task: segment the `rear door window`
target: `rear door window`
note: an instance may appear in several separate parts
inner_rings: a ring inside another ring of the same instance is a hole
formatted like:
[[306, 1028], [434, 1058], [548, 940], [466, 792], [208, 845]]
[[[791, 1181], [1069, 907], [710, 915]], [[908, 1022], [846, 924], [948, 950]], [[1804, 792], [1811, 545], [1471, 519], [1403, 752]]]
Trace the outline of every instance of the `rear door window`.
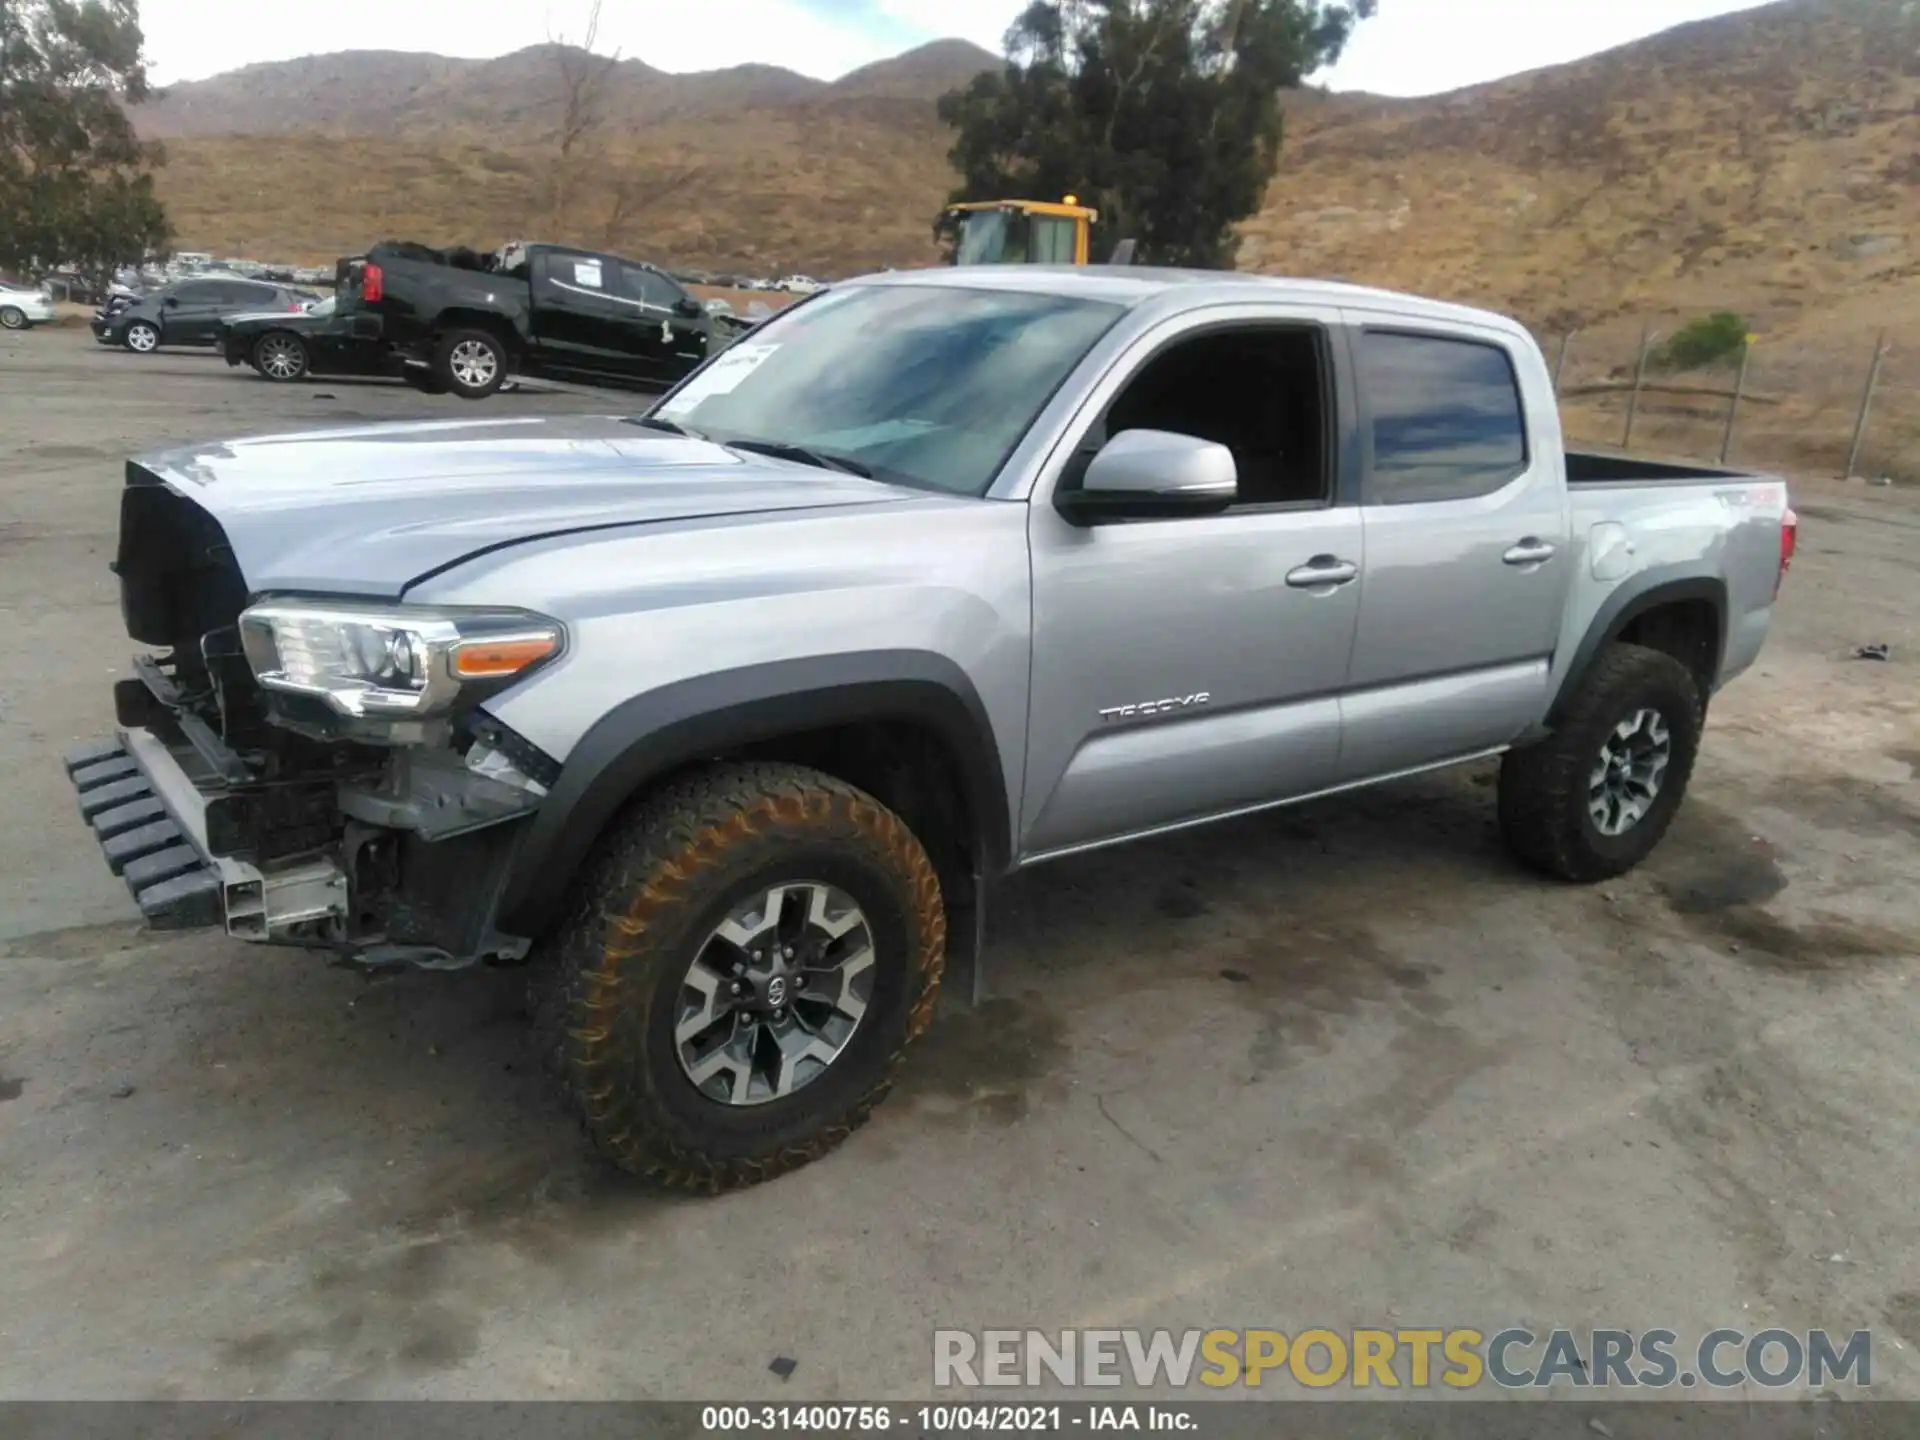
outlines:
[[1361, 339], [1362, 393], [1371, 417], [1372, 463], [1370, 503], [1399, 504], [1471, 498], [1502, 488], [1528, 468], [1528, 445], [1517, 380], [1507, 351], [1496, 344], [1432, 335], [1369, 331]]

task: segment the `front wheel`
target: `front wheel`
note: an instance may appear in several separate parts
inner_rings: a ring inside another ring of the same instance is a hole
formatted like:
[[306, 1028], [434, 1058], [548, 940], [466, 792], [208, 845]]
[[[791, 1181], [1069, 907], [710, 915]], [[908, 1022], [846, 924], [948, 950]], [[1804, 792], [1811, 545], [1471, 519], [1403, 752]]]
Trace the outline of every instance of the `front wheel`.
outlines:
[[277, 382], [294, 382], [305, 376], [309, 367], [307, 348], [299, 336], [290, 333], [274, 332], [261, 337], [255, 344], [252, 357], [254, 368], [266, 379]]
[[1615, 644], [1602, 653], [1575, 693], [1556, 732], [1545, 741], [1509, 753], [1503, 762], [1499, 788], [1499, 824], [1510, 851], [1531, 868], [1569, 881], [1592, 882], [1618, 876], [1644, 861], [1663, 837], [1681, 803], [1696, 758], [1704, 717], [1703, 701], [1694, 678], [1682, 664], [1665, 653], [1637, 645]]
[[669, 785], [618, 821], [583, 876], [573, 917], [537, 957], [534, 1010], [541, 1040], [596, 1148], [620, 1168], [670, 1186], [719, 1192], [768, 1179], [825, 1154], [863, 1123], [888, 1090], [908, 1045], [929, 1021], [944, 961], [945, 922], [939, 885], [925, 851], [903, 821], [872, 797], [821, 772], [789, 764], [724, 764]]
[[24, 330], [30, 326], [24, 311], [16, 305], [0, 306], [0, 329], [13, 330]]
[[466, 399], [480, 399], [492, 394], [506, 378], [507, 356], [502, 342], [491, 333], [479, 330], [456, 330], [443, 337], [435, 349], [431, 367], [434, 378], [450, 392]]
[[142, 354], [151, 353], [159, 347], [161, 337], [158, 329], [150, 323], [143, 321], [135, 321], [126, 328], [123, 338], [124, 346], [131, 351]]

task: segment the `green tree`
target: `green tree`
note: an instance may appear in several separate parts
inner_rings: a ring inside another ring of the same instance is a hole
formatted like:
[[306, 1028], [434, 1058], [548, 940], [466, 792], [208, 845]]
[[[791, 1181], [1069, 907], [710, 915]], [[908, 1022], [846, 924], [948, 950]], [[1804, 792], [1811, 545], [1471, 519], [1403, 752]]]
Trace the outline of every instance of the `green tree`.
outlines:
[[1697, 370], [1725, 361], [1736, 359], [1747, 343], [1748, 323], [1740, 314], [1723, 311], [1694, 319], [1683, 326], [1650, 357], [1650, 368], [1665, 372]]
[[949, 157], [962, 180], [951, 201], [1017, 198], [1052, 200], [1071, 192], [1100, 211], [1096, 258], [1120, 238], [1135, 238], [1142, 262], [1230, 268], [1238, 244], [1232, 227], [1259, 210], [1279, 156], [1283, 127], [1281, 93], [1339, 56], [1358, 21], [1374, 13], [1375, 0], [1034, 0], [1006, 33], [1007, 64], [941, 99], [940, 115], [958, 134]]
[[158, 146], [142, 144], [123, 108], [148, 94], [137, 0], [0, 0], [0, 266], [28, 273], [58, 264], [73, 264], [98, 278], [166, 247], [170, 238], [166, 217], [154, 191], [151, 169], [165, 160]]

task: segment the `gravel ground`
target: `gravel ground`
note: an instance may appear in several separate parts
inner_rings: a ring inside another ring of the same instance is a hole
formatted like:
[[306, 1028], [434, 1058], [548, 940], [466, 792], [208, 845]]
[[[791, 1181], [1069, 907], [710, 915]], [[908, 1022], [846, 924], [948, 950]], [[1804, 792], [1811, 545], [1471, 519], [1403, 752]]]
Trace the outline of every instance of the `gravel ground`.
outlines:
[[[83, 331], [0, 336], [0, 1180], [0, 1397], [476, 1396], [879, 1397], [928, 1391], [932, 1327], [1391, 1325], [1872, 1328], [1875, 1392], [1920, 1399], [1920, 1084], [1913, 1059], [1920, 948], [1920, 510], [1911, 491], [1798, 483], [1804, 544], [1762, 664], [1716, 702], [1693, 793], [1670, 839], [1639, 873], [1591, 891], [1542, 884], [1505, 861], [1492, 831], [1490, 771], [1470, 770], [1044, 868], [1010, 886], [992, 926], [989, 1003], [943, 1014], [876, 1120], [833, 1157], [775, 1184], [713, 1202], [663, 1198], [594, 1169], [556, 1113], [524, 1042], [520, 980], [504, 972], [366, 980], [297, 954], [144, 932], [76, 815], [57, 757], [110, 725], [109, 685], [128, 653], [109, 571], [123, 456], [163, 441], [472, 410], [391, 385], [328, 381], [276, 388], [198, 353], [145, 358], [97, 349]], [[499, 396], [489, 414], [632, 407], [629, 400], [576, 394]], [[1870, 641], [1892, 644], [1890, 664], [1849, 658]]]

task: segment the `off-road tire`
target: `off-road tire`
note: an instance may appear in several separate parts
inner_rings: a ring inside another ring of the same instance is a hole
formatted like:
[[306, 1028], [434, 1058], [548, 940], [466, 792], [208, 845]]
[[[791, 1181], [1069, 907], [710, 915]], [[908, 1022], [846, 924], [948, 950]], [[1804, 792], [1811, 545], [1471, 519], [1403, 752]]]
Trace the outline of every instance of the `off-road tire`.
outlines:
[[[430, 367], [433, 377], [447, 392], [469, 400], [483, 399], [494, 393], [508, 376], [508, 349], [499, 337], [489, 331], [478, 329], [458, 329], [443, 335], [434, 348]], [[471, 383], [462, 378], [456, 359], [463, 347], [484, 346], [493, 356], [493, 369], [483, 382]]]
[[[1522, 863], [1544, 874], [1579, 883], [1591, 883], [1626, 873], [1647, 857], [1662, 839], [1683, 798], [1695, 760], [1704, 721], [1704, 703], [1694, 678], [1680, 662], [1658, 650], [1621, 643], [1607, 647], [1580, 683], [1552, 737], [1508, 753], [1501, 768], [1498, 796], [1499, 825], [1507, 848]], [[1671, 756], [1651, 809], [1629, 829], [1617, 836], [1604, 835], [1589, 812], [1588, 787], [1597, 756], [1616, 726], [1640, 709], [1654, 709], [1664, 719], [1671, 737]]]
[[[585, 866], [564, 922], [534, 956], [532, 1007], [537, 1042], [597, 1151], [619, 1168], [673, 1188], [718, 1193], [767, 1180], [824, 1155], [861, 1125], [888, 1092], [909, 1044], [929, 1024], [944, 963], [946, 927], [940, 887], [926, 851], [901, 819], [874, 798], [824, 773], [796, 765], [728, 762], [682, 778], [628, 808]], [[876, 958], [869, 1006], [843, 1052], [815, 1080], [776, 1100], [744, 1107], [726, 1105], [698, 1091], [682, 1070], [673, 1039], [675, 1007], [689, 967], [715, 924], [757, 889], [782, 880], [823, 880], [849, 893], [871, 922]]]

